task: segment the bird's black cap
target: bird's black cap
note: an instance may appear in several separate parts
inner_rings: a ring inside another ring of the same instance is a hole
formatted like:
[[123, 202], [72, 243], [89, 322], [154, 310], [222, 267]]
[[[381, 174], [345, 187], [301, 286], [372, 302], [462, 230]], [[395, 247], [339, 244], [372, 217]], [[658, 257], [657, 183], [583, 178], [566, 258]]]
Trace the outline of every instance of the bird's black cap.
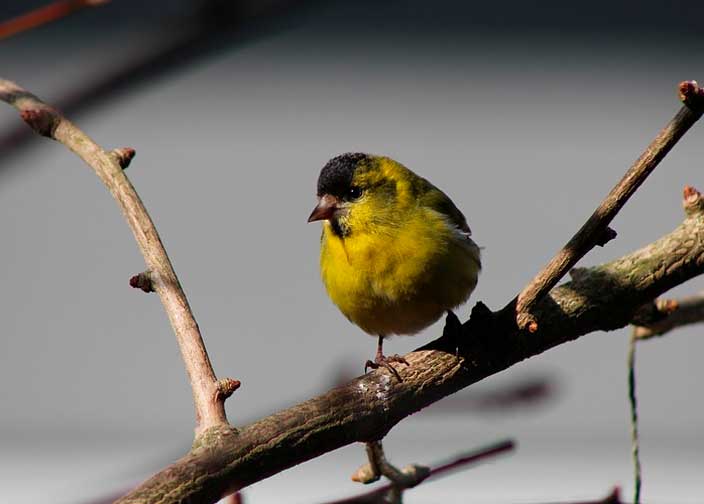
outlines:
[[370, 155], [363, 153], [345, 153], [331, 159], [322, 169], [319, 176], [317, 186], [317, 196], [328, 194], [340, 197], [347, 193], [352, 184], [353, 175], [357, 167], [361, 164], [371, 159]]

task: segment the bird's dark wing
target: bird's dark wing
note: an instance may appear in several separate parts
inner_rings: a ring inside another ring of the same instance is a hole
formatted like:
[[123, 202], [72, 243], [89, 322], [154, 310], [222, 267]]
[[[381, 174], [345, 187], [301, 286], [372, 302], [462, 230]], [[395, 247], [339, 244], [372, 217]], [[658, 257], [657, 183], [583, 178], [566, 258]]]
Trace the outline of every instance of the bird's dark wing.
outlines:
[[459, 229], [471, 236], [471, 231], [463, 214], [456, 206], [448, 196], [425, 179], [419, 178], [419, 182], [417, 186], [419, 200], [420, 204], [436, 211], [448, 217], [453, 224]]

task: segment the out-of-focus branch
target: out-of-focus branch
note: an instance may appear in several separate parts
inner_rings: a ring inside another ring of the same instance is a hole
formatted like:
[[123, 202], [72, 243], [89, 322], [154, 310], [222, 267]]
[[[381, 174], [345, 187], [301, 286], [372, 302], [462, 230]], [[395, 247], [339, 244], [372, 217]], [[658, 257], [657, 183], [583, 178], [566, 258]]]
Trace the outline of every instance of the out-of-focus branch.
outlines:
[[60, 0], [0, 23], [0, 40], [11, 37], [12, 36], [58, 20], [78, 10], [88, 7], [92, 7], [104, 4], [111, 0]]
[[574, 265], [596, 245], [602, 245], [615, 236], [615, 232], [607, 227], [626, 202], [676, 143], [701, 116], [704, 111], [704, 89], [700, 88], [695, 81], [684, 81], [679, 86], [680, 97], [684, 105], [671, 121], [667, 124], [629, 169], [621, 180], [609, 193], [581, 228], [519, 294], [515, 305], [516, 319], [519, 328], [535, 332], [538, 322], [532, 311], [537, 301], [556, 285]]
[[[412, 486], [417, 486], [423, 482], [442, 477], [458, 471], [466, 469], [475, 464], [505, 453], [515, 448], [515, 443], [510, 440], [506, 440], [476, 451], [466, 453], [455, 456], [452, 460], [445, 462], [438, 463], [430, 467], [429, 471], [414, 481]], [[343, 499], [328, 502], [327, 504], [383, 504], [389, 502], [387, 498], [389, 492], [394, 490], [393, 485], [386, 484], [378, 488], [363, 494]]]
[[682, 326], [704, 322], [704, 291], [697, 294], [675, 300], [670, 300], [676, 307], [671, 313], [660, 320], [651, 324], [643, 326], [641, 325], [634, 327], [633, 337], [637, 340], [643, 340], [663, 335], [677, 328]]
[[[0, 99], [16, 108], [23, 119], [35, 132], [58, 141], [70, 149], [95, 171], [116, 200], [133, 233], [147, 265], [151, 286], [160, 297], [176, 335], [193, 391], [196, 413], [196, 435], [211, 427], [229, 427], [225, 414], [224, 401], [239, 386], [239, 382], [229, 379], [217, 380], [206, 351], [199, 329], [182, 288], [151, 218], [125, 173], [119, 156], [112, 152], [107, 152], [56, 110], [14, 83], [0, 78]], [[128, 150], [130, 158], [135, 153]]]
[[548, 504], [627, 504], [620, 498], [620, 489], [617, 487], [612, 490], [612, 492], [602, 499], [590, 501], [570, 502], [564, 502], [562, 503], [554, 502]]
[[548, 376], [535, 376], [522, 378], [510, 383], [493, 389], [472, 394], [458, 394], [440, 402], [422, 412], [427, 415], [441, 415], [445, 416], [449, 414], [474, 415], [498, 415], [522, 408], [532, 408], [541, 406], [555, 398], [559, 391], [557, 380]]
[[229, 429], [213, 429], [201, 437], [189, 454], [151, 478], [118, 502], [122, 504], [196, 502], [208, 503], [295, 465], [351, 443], [377, 441], [405, 417], [453, 393], [530, 357], [594, 331], [615, 329], [629, 325], [635, 313], [642, 305], [679, 284], [704, 272], [704, 211], [689, 214], [675, 230], [644, 248], [605, 264], [583, 270], [577, 279], [555, 288], [535, 306], [535, 312], [542, 321], [538, 330], [529, 336], [516, 328], [514, 311], [493, 313], [480, 304], [475, 307], [471, 319], [463, 325], [459, 336], [449, 333], [429, 344], [404, 356], [410, 365], [397, 369], [403, 380], [399, 382], [383, 370], [372, 372], [324, 394], [233, 431]]

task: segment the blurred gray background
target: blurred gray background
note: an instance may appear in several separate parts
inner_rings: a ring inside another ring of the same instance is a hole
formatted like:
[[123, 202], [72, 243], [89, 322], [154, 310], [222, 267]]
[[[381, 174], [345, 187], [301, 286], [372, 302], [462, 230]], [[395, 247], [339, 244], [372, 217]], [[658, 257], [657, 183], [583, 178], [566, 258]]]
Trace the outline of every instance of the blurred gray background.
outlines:
[[[477, 242], [484, 247], [484, 269], [472, 301], [458, 313], [464, 320], [476, 299], [495, 309], [506, 304], [579, 226], [679, 106], [674, 89], [681, 79], [704, 79], [702, 6], [686, 2], [504, 2], [469, 6], [460, 1], [213, 2], [207, 11], [198, 2], [116, 0], [0, 42], [0, 72], [63, 110], [103, 147], [132, 146], [138, 151], [128, 173], [154, 219], [195, 312], [217, 374], [241, 379], [243, 386], [226, 404], [230, 421], [240, 425], [328, 389], [339, 375], [354, 376], [374, 351], [375, 341], [347, 322], [326, 297], [318, 276], [319, 225], [307, 224], [319, 169], [334, 154], [358, 150], [391, 155], [444, 189], [467, 215]], [[111, 198], [91, 171], [61, 145], [24, 133], [14, 109], [0, 106], [0, 231], [3, 237], [0, 300], [0, 503], [82, 503], [127, 488], [182, 454], [189, 447], [193, 425], [192, 400], [177, 346], [158, 298], [130, 289], [127, 279], [145, 267], [129, 230]], [[385, 440], [394, 463], [428, 463], [509, 436], [520, 442], [515, 454], [409, 492], [408, 503], [506, 503], [597, 499], [619, 484], [628, 498], [632, 487], [626, 380], [627, 330], [588, 336], [527, 361], [401, 423]], [[694, 326], [638, 346], [638, 377], [646, 503], [701, 503], [701, 473], [704, 468], [702, 328]], [[684, 138], [613, 222], [619, 238], [586, 256], [582, 266], [609, 260], [658, 238], [681, 222], [681, 189], [687, 183], [703, 188], [704, 129], [700, 123]], [[317, 502], [362, 491], [348, 477], [363, 460], [362, 446], [350, 446], [256, 484], [246, 491], [247, 503]], [[542, 404], [493, 412], [472, 407], [472, 397], [546, 376], [554, 393]], [[406, 352], [440, 334], [439, 323], [418, 336], [387, 342], [389, 352]], [[1, 6], [2, 20], [44, 2], [26, 1]], [[699, 278], [671, 293], [676, 296], [702, 289]]]

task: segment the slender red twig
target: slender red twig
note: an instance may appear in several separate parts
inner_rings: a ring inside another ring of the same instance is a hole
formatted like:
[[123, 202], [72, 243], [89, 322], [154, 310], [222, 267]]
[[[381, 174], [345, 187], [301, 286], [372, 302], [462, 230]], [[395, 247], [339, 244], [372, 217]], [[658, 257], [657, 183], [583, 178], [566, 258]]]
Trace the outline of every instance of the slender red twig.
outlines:
[[104, 4], [111, 0], [60, 0], [21, 15], [0, 23], [0, 40], [1, 40], [55, 21], [64, 17], [78, 10], [88, 7], [92, 7]]

